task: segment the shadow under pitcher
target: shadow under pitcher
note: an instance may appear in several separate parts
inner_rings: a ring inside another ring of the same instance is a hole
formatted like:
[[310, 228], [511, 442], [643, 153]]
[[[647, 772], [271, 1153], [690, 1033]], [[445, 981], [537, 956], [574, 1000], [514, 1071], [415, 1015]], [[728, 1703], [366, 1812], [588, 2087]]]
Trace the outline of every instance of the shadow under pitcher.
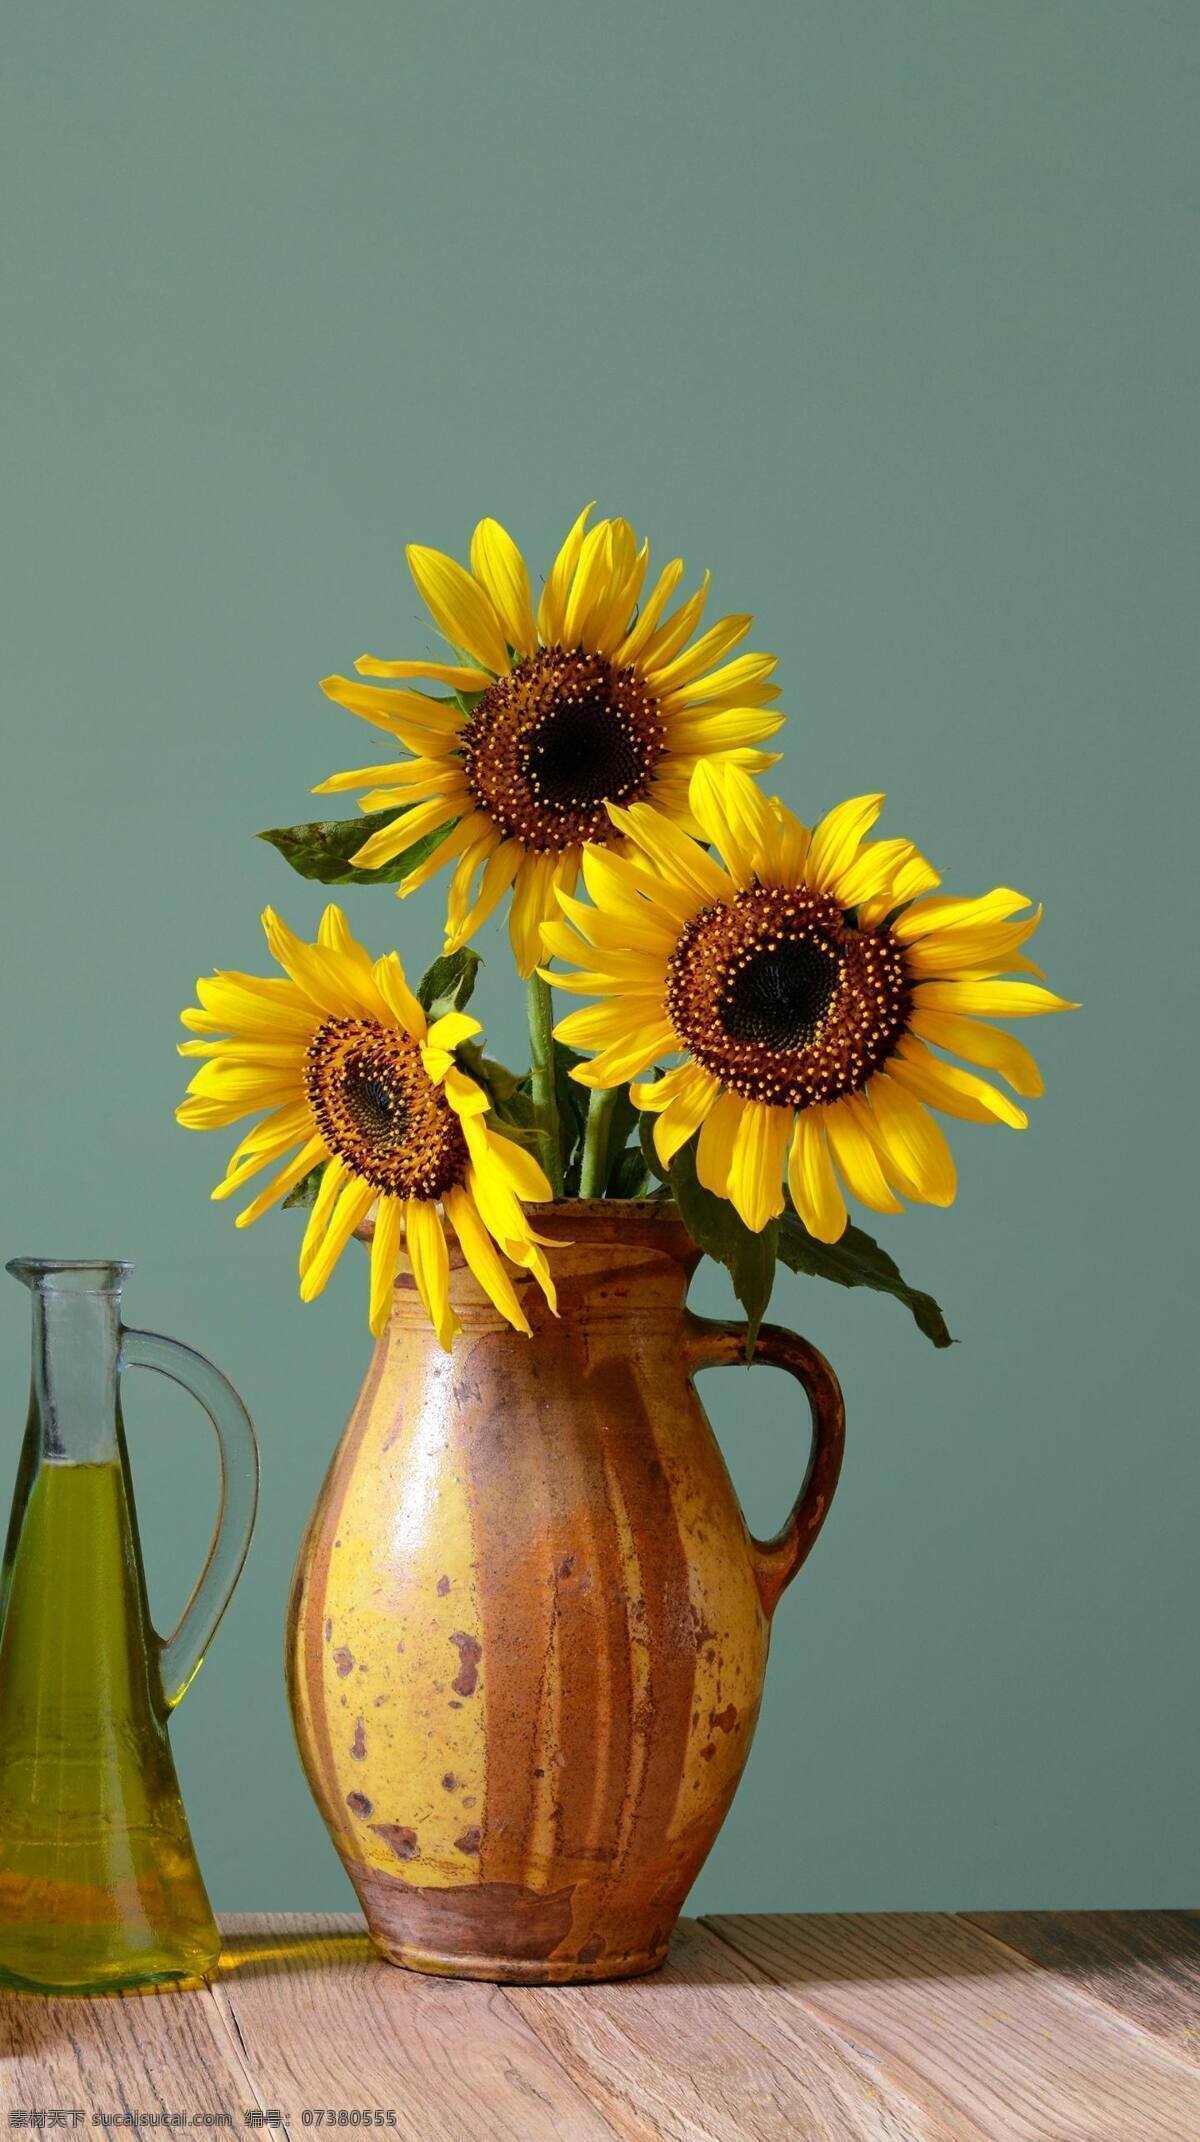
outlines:
[[[242, 1569], [253, 1528], [258, 1488], [258, 1454], [251, 1420], [230, 1383], [200, 1355], [171, 1339], [124, 1327], [120, 1299], [130, 1267], [125, 1263], [17, 1259], [6, 1268], [32, 1291], [33, 1369], [30, 1408], [0, 1581], [0, 1982], [29, 1990], [85, 1993], [196, 1983], [215, 1965], [221, 1943], [191, 1839], [168, 1739], [168, 1719], [193, 1679]], [[131, 1366], [155, 1369], [193, 1393], [212, 1421], [221, 1455], [221, 1497], [216, 1532], [203, 1570], [174, 1635], [161, 1640], [150, 1618], [120, 1405], [121, 1375]]]

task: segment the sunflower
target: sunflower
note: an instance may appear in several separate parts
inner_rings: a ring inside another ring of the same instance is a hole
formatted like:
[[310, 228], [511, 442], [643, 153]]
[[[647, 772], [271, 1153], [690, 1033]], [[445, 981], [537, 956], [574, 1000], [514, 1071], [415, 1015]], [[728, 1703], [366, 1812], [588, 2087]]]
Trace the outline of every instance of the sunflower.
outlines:
[[336, 774], [317, 788], [319, 795], [366, 787], [362, 809], [408, 808], [354, 854], [355, 865], [377, 869], [426, 836], [442, 835], [435, 849], [397, 888], [403, 896], [452, 861], [447, 910], [447, 951], [464, 944], [512, 888], [510, 932], [519, 970], [527, 977], [541, 958], [540, 925], [557, 914], [555, 892], [574, 892], [585, 843], [614, 849], [625, 844], [605, 807], [647, 802], [692, 833], [687, 789], [693, 768], [705, 757], [763, 771], [775, 758], [755, 748], [782, 725], [772, 711], [774, 656], [749, 652], [728, 659], [752, 626], [750, 615], [725, 616], [694, 640], [710, 579], [672, 611], [668, 607], [685, 568], [672, 559], [641, 602], [650, 551], [622, 518], [587, 524], [590, 506], [580, 514], [556, 557], [535, 612], [526, 565], [511, 536], [491, 518], [477, 524], [470, 548], [470, 572], [442, 552], [414, 544], [406, 554], [417, 587], [458, 662], [358, 660], [359, 677], [440, 682], [457, 695], [449, 698], [334, 676], [321, 685], [329, 698], [399, 739], [410, 758]]
[[690, 811], [723, 863], [643, 802], [611, 811], [634, 853], [587, 852], [582, 875], [595, 907], [559, 894], [565, 917], [544, 930], [546, 951], [582, 964], [582, 971], [549, 977], [560, 987], [604, 999], [558, 1023], [559, 1038], [601, 1052], [572, 1075], [594, 1089], [620, 1085], [661, 1057], [682, 1054], [686, 1061], [630, 1091], [637, 1107], [655, 1113], [655, 1147], [665, 1165], [697, 1131], [696, 1168], [704, 1187], [731, 1200], [746, 1226], [758, 1232], [783, 1209], [783, 1178], [810, 1234], [833, 1243], [848, 1223], [843, 1186], [874, 1211], [898, 1212], [901, 1196], [944, 1207], [956, 1194], [955, 1163], [931, 1107], [953, 1116], [1025, 1127], [1026, 1114], [989, 1080], [944, 1058], [945, 1051], [997, 1073], [1020, 1096], [1043, 1091], [1038, 1067], [1020, 1042], [987, 1021], [1072, 1008], [1048, 990], [1012, 973], [1041, 974], [1020, 951], [1041, 918], [1022, 895], [1003, 887], [975, 900], [932, 895], [939, 876], [908, 841], [867, 840], [884, 798], [866, 795], [837, 806], [811, 831], [737, 769], [699, 765], [691, 781]]
[[237, 1147], [213, 1198], [224, 1199], [267, 1165], [285, 1163], [236, 1220], [247, 1226], [317, 1167], [323, 1171], [300, 1252], [301, 1298], [309, 1302], [321, 1292], [354, 1230], [375, 1210], [370, 1279], [370, 1325], [377, 1335], [385, 1328], [402, 1236], [419, 1293], [445, 1349], [459, 1327], [448, 1300], [448, 1252], [439, 1203], [473, 1274], [511, 1325], [528, 1334], [530, 1328], [499, 1251], [534, 1275], [553, 1308], [554, 1292], [539, 1237], [531, 1233], [520, 1200], [545, 1200], [551, 1188], [532, 1156], [487, 1125], [488, 1096], [454, 1059], [457, 1044], [479, 1031], [478, 1022], [455, 1010], [429, 1024], [394, 951], [375, 961], [355, 939], [338, 907], [325, 910], [315, 945], [296, 938], [270, 908], [262, 916], [267, 942], [284, 978], [221, 972], [197, 982], [199, 1007], [183, 1011], [183, 1024], [202, 1038], [180, 1044], [181, 1055], [205, 1058], [176, 1114], [185, 1127], [217, 1128], [266, 1110]]

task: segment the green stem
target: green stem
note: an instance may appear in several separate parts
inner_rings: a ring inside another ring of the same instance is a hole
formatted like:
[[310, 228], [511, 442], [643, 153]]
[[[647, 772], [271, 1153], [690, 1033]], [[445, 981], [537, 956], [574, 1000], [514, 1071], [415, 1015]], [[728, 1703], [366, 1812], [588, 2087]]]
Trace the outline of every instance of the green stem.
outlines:
[[532, 1093], [539, 1127], [543, 1133], [545, 1170], [556, 1198], [564, 1195], [553, 1042], [554, 1011], [550, 985], [535, 972], [528, 979], [527, 998], [531, 1053], [531, 1073]]
[[580, 1197], [585, 1198], [603, 1197], [607, 1178], [612, 1117], [621, 1091], [619, 1086], [605, 1090], [593, 1088], [589, 1101], [581, 1166]]

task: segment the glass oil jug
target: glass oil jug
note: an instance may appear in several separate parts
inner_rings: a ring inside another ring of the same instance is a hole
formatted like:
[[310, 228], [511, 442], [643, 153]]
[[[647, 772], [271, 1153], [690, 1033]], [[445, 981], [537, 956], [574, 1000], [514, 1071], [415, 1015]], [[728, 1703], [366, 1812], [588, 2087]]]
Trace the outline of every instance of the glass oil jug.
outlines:
[[[0, 1983], [40, 1991], [91, 1992], [198, 1983], [217, 1961], [219, 1936], [195, 1855], [168, 1741], [168, 1718], [193, 1678], [240, 1574], [253, 1528], [258, 1482], [257, 1450], [250, 1418], [227, 1380], [205, 1359], [173, 1340], [124, 1327], [120, 1311], [127, 1264], [17, 1259], [6, 1268], [32, 1291], [33, 1363], [31, 1402], [0, 1581]], [[150, 1619], [120, 1405], [121, 1376], [128, 1367], [153, 1368], [189, 1389], [210, 1416], [220, 1448], [222, 1492], [216, 1533], [203, 1571], [174, 1635], [159, 1639]]]

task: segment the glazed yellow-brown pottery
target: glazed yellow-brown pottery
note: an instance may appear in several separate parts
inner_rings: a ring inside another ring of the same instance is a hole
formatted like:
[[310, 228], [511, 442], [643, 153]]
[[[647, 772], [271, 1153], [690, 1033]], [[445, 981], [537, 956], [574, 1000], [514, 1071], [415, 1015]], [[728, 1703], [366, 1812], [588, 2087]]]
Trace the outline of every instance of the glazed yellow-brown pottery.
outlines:
[[464, 1327], [450, 1355], [439, 1349], [407, 1271], [398, 1273], [392, 1315], [301, 1544], [289, 1616], [289, 1692], [300, 1751], [311, 1787], [382, 1952], [416, 1969], [499, 1981], [562, 1982], [642, 1974], [661, 1964], [672, 1926], [733, 1798], [758, 1716], [773, 1610], [824, 1522], [841, 1461], [843, 1418], [839, 1388], [826, 1362], [801, 1339], [773, 1325], [760, 1331], [754, 1356], [796, 1374], [811, 1400], [814, 1436], [803, 1487], [783, 1530], [769, 1543], [751, 1537], [692, 1379], [699, 1367], [744, 1359], [744, 1328], [691, 1315], [683, 1300], [698, 1254], [671, 1206], [573, 1200], [541, 1210], [545, 1233], [570, 1243], [552, 1252], [561, 1316], [553, 1318], [534, 1284], [521, 1285], [532, 1340], [510, 1330], [452, 1251], [452, 1299]]

